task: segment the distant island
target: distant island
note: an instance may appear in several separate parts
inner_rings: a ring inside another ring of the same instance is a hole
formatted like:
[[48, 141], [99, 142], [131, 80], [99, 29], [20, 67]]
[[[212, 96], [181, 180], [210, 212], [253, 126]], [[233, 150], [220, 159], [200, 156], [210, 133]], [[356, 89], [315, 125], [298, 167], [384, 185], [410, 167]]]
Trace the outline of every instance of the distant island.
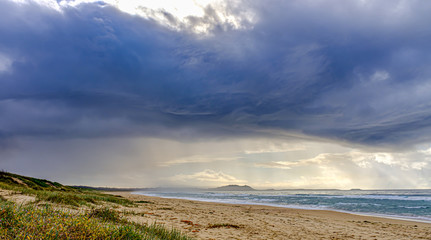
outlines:
[[241, 185], [227, 185], [225, 186], [218, 187], [216, 188], [211, 188], [207, 190], [218, 191], [255, 191], [257, 190], [247, 185], [239, 186]]

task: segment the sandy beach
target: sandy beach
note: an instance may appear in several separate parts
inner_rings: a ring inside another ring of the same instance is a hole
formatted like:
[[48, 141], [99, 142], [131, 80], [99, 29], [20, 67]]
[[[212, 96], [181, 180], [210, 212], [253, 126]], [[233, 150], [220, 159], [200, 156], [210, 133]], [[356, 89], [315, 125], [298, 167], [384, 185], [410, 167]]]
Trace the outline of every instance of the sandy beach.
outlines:
[[109, 194], [120, 195], [128, 199], [138, 202], [139, 207], [123, 210], [124, 212], [131, 211], [142, 213], [141, 215], [131, 214], [127, 216], [130, 220], [141, 223], [151, 223], [156, 222], [169, 227], [174, 227], [191, 236], [198, 239], [333, 239], [431, 239], [431, 223], [427, 223], [358, 215], [332, 211], [291, 209], [257, 205], [239, 205], [205, 202], [177, 199], [170, 199], [133, 194], [129, 192], [109, 192]]

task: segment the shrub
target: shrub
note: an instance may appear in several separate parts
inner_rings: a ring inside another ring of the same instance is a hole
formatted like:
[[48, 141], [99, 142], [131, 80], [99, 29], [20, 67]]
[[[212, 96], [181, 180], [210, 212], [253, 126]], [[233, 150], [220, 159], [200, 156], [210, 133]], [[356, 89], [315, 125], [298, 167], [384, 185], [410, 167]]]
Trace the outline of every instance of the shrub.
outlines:
[[122, 220], [118, 212], [115, 211], [108, 208], [95, 208], [90, 211], [88, 215], [91, 218], [97, 218], [103, 221], [113, 222], [114, 223], [118, 223], [122, 221]]
[[69, 212], [54, 209], [48, 205], [41, 207], [37, 207], [36, 205], [18, 206], [10, 202], [2, 202], [0, 205], [0, 239], [45, 239], [49, 240], [78, 239], [89, 239], [98, 240], [109, 239], [140, 240], [145, 239], [189, 240], [188, 237], [175, 230], [168, 230], [160, 225], [140, 225], [123, 221], [119, 224], [111, 222], [118, 215], [112, 214], [111, 210], [104, 209], [94, 210], [88, 214], [73, 214]]

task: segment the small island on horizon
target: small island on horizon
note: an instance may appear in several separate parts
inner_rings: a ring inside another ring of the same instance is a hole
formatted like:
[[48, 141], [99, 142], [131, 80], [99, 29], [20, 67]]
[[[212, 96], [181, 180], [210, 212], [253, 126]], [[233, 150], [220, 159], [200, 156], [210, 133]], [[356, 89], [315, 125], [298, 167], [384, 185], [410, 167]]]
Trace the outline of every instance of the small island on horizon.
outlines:
[[227, 185], [225, 186], [224, 186], [213, 188], [208, 189], [208, 190], [217, 191], [257, 191], [257, 190], [247, 185], [239, 186], [241, 185]]

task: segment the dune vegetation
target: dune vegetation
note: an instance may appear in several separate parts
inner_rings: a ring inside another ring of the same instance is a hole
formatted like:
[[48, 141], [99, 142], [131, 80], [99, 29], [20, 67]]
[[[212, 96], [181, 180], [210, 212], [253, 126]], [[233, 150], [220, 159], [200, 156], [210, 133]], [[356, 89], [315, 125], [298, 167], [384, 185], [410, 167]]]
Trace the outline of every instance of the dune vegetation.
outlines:
[[[0, 215], [0, 239], [173, 239], [186, 240], [191, 238], [174, 229], [169, 229], [159, 224], [140, 224], [127, 220], [124, 216], [124, 211], [118, 210], [122, 207], [135, 206], [133, 202], [119, 196], [104, 194], [98, 191], [65, 186], [59, 183], [4, 172], [0, 172]], [[23, 199], [13, 198], [17, 196], [29, 196]]]

